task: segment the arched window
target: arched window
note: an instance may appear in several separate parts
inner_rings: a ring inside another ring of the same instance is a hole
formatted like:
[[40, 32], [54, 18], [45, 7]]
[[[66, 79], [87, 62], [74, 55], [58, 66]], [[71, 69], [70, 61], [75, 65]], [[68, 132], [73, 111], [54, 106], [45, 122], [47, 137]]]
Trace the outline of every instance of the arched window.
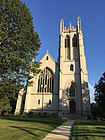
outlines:
[[74, 65], [72, 63], [70, 66], [70, 71], [74, 71]]
[[71, 97], [75, 97], [76, 89], [75, 85], [73, 84], [71, 84], [69, 92], [70, 96]]
[[70, 38], [67, 34], [66, 36], [65, 41], [65, 59], [70, 59]]
[[77, 37], [75, 33], [72, 39], [72, 41], [73, 47], [77, 47]]
[[47, 67], [44, 69], [45, 70], [41, 72], [39, 76], [38, 83], [38, 90], [36, 91], [41, 92], [51, 92], [52, 94], [53, 90], [53, 83], [54, 79], [53, 81], [53, 75], [52, 71], [48, 68]]

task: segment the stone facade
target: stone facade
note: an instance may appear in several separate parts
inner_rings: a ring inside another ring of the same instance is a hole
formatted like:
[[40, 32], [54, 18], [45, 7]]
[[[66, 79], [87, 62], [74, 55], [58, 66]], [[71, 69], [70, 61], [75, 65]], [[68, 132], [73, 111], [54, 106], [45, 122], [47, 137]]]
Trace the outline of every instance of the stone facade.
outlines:
[[21, 111], [26, 112], [32, 112], [36, 113], [38, 112], [45, 113], [43, 112], [52, 113], [60, 113], [64, 115], [78, 114], [79, 116], [83, 115], [87, 115], [90, 114], [90, 95], [88, 87], [88, 75], [86, 67], [86, 60], [84, 52], [83, 35], [81, 25], [81, 21], [80, 17], [78, 17], [77, 21], [77, 25], [78, 26], [74, 27], [70, 24], [69, 28], [64, 27], [64, 21], [62, 20], [60, 21], [60, 25], [59, 46], [59, 51], [58, 62], [56, 62], [53, 58], [48, 52], [48, 50], [46, 53], [40, 61], [41, 63], [40, 69], [42, 70], [39, 74], [32, 79], [31, 80], [33, 81], [33, 85], [27, 87], [27, 90], [24, 94], [24, 90], [21, 90], [17, 100], [17, 104], [15, 112], [15, 114], [19, 114]]

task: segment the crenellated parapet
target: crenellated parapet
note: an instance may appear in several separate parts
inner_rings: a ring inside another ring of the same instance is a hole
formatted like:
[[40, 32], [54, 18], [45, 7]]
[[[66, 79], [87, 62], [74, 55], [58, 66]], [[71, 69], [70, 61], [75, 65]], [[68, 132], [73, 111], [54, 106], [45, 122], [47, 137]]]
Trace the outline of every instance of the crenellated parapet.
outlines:
[[82, 32], [81, 21], [80, 17], [78, 17], [77, 20], [77, 26], [75, 26], [75, 27], [71, 25], [71, 23], [70, 21], [70, 25], [67, 27], [64, 26], [64, 20], [62, 18], [60, 21], [60, 35], [63, 31], [63, 33], [76, 32], [78, 28], [78, 31]]

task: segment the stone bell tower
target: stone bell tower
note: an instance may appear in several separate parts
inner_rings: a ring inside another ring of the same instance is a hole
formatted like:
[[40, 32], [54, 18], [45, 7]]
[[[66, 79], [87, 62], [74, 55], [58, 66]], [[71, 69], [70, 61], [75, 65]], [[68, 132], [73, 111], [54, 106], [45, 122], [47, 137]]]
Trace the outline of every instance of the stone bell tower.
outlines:
[[77, 26], [75, 27], [70, 24], [70, 25], [68, 28], [64, 27], [64, 21], [65, 20], [61, 19], [60, 24], [59, 46], [59, 108], [60, 112], [62, 112], [68, 114], [73, 114], [86, 115], [90, 113], [90, 98], [88, 86], [88, 75], [86, 67], [86, 60], [84, 52], [83, 36], [80, 17], [78, 17], [77, 22]]

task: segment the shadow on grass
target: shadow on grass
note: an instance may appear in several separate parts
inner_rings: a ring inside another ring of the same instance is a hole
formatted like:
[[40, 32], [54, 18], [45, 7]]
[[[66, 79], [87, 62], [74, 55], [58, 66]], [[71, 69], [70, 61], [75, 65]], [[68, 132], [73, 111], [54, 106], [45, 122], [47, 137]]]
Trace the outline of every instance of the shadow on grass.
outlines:
[[64, 119], [52, 118], [38, 118], [40, 119], [34, 118], [23, 118], [9, 117], [2, 117], [2, 119], [15, 121], [24, 122], [33, 122], [37, 123], [46, 124], [51, 126], [55, 128], [56, 127], [63, 123], [65, 120]]
[[86, 135], [90, 136], [91, 134], [91, 136], [99, 134], [104, 134], [103, 136], [105, 137], [105, 132], [88, 132], [86, 131], [82, 133], [79, 131], [78, 133], [80, 134], [75, 133], [77, 134], [73, 133], [73, 136], [78, 136], [76, 135], [81, 136], [86, 136]]
[[42, 129], [40, 128], [41, 129], [36, 128], [24, 127], [12, 126], [8, 126], [11, 128], [13, 128], [21, 130], [27, 132], [29, 134], [33, 135], [34, 136], [38, 136], [38, 135], [30, 131], [34, 131], [34, 132], [38, 130], [38, 131], [43, 132], [41, 131], [48, 133], [51, 131], [49, 130]]
[[105, 121], [100, 121], [100, 122], [96, 120], [81, 120], [83, 121], [79, 120], [81, 121], [78, 120], [76, 122], [75, 120], [75, 125], [83, 125], [81, 126], [86, 125], [98, 126], [97, 125], [105, 126]]
[[[97, 137], [105, 137], [104, 135], [100, 135], [90, 134], [88, 135], [84, 134], [82, 135], [72, 135], [72, 137], [80, 137], [84, 136], [83, 137], [85, 136], [90, 137], [88, 136]], [[77, 140], [77, 139], [76, 138], [76, 140]]]
[[99, 122], [95, 120], [79, 120], [75, 121], [75, 124], [73, 129], [73, 133], [72, 137], [73, 135], [73, 140], [76, 139], [74, 140], [82, 139], [86, 140], [90, 139], [90, 137], [95, 140], [96, 137], [104, 138], [105, 140], [105, 121], [101, 121]]
[[104, 134], [105, 132], [105, 127], [96, 127], [96, 129], [99, 129], [104, 130]]
[[[18, 129], [28, 133], [29, 134], [30, 134], [37, 137], [42, 133], [39, 133], [39, 135], [35, 134], [35, 131], [37, 131], [37, 130], [41, 132], [50, 133], [51, 132], [52, 134], [56, 134], [62, 136], [60, 135], [64, 136], [68, 136], [71, 134], [69, 133], [62, 132], [62, 129], [57, 129], [60, 131], [56, 132], [52, 132], [50, 130], [46, 130], [41, 128], [36, 128], [24, 127], [12, 126], [8, 126], [11, 128]], [[33, 132], [32, 133], [32, 131], [33, 131]], [[36, 132], [36, 133], [37, 133], [38, 132]]]
[[[9, 127], [21, 130], [27, 132], [29, 134], [30, 134], [34, 136], [38, 136], [36, 134], [31, 132], [32, 131], [30, 131], [26, 129], [30, 129], [30, 128], [26, 128], [14, 126], [9, 126]], [[31, 129], [32, 129], [33, 128], [31, 128]]]
[[42, 118], [36, 119], [38, 118], [23, 118], [9, 117], [2, 117], [1, 119], [13, 121], [26, 122], [30, 122], [42, 124], [48, 125], [54, 128], [55, 128], [60, 125], [67, 120], [63, 119], [53, 118]]
[[73, 135], [72, 136], [76, 138], [81, 137], [85, 137], [83, 136], [90, 137], [88, 136], [95, 137], [105, 137], [105, 132], [101, 132], [103, 131], [99, 132], [97, 129], [97, 131], [93, 130], [94, 131], [87, 130], [83, 131], [85, 130], [77, 130], [76, 133], [73, 129]]
[[[101, 127], [101, 131], [100, 129], [99, 131], [100, 127], [98, 130], [97, 128], [99, 127], [94, 127], [96, 128], [90, 129], [92, 130], [84, 128], [82, 129], [78, 128], [80, 129], [76, 130], [76, 133], [104, 133], [105, 135], [105, 131], [103, 132]], [[105, 128], [102, 129], [105, 130]], [[75, 133], [75, 130], [74, 131]]]

